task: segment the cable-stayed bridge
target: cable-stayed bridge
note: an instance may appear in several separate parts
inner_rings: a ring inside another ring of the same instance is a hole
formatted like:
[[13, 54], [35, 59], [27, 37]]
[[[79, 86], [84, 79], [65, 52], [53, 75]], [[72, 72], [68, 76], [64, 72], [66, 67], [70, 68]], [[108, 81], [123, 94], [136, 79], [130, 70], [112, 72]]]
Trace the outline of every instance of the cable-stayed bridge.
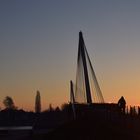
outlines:
[[86, 104], [99, 103], [104, 103], [104, 99], [100, 88], [97, 80], [96, 75], [93, 68], [90, 58], [87, 51], [83, 37], [83, 35], [81, 31], [79, 33], [79, 41], [78, 50], [77, 65], [76, 80], [76, 84], [73, 84], [72, 80], [71, 82], [70, 95], [70, 99], [71, 103], [82, 103]]

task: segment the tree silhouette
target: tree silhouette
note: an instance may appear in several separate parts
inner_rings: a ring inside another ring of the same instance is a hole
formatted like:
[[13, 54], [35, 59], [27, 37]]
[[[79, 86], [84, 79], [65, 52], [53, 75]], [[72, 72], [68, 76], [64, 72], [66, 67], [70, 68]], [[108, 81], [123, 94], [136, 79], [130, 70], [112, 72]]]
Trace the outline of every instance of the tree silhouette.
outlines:
[[49, 104], [49, 109], [48, 109], [50, 112], [55, 110], [53, 108], [52, 105], [52, 104]]
[[41, 100], [40, 93], [41, 92], [37, 91], [35, 101], [35, 111], [36, 113], [40, 113], [41, 111]]
[[3, 101], [3, 103], [6, 109], [15, 109], [15, 106], [12, 98], [8, 96], [7, 95]]
[[126, 102], [123, 96], [119, 99], [118, 104], [118, 105], [122, 113], [125, 113]]

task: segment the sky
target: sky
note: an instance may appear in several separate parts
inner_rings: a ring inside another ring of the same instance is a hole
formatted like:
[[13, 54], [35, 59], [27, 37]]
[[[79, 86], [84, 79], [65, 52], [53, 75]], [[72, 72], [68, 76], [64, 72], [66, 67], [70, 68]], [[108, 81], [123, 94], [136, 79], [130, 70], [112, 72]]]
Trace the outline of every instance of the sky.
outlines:
[[3, 108], [3, 101], [6, 96], [10, 96], [13, 98], [15, 105], [26, 110], [34, 110], [34, 102], [37, 89], [40, 91], [42, 104], [42, 110], [47, 109], [50, 103], [54, 106], [60, 105], [69, 101], [69, 81], [71, 80], [75, 81], [76, 77], [77, 49], [78, 51], [78, 34], [80, 30], [83, 32], [85, 43], [88, 51], [101, 89], [106, 102], [112, 102], [116, 103], [121, 96], [124, 96], [128, 105], [140, 105], [140, 54], [140, 1], [138, 0], [60, 0], [0, 0], [0, 107]]

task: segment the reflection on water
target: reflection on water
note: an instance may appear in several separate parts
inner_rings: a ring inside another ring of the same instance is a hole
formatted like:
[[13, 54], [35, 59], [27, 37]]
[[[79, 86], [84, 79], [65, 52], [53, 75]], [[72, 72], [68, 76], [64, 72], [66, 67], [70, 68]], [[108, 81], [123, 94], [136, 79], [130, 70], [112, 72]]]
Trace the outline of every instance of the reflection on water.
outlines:
[[5, 127], [0, 127], [0, 130], [32, 130], [34, 128], [31, 126], [9, 126]]

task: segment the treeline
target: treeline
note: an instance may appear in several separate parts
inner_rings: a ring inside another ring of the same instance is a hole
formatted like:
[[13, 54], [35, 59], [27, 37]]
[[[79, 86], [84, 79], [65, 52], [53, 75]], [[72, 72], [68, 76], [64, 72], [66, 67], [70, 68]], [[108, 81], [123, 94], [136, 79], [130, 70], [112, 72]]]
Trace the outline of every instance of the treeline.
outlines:
[[[51, 104], [50, 105], [48, 109], [41, 112], [25, 111], [22, 109], [18, 109], [17, 107], [11, 108], [6, 108], [0, 111], [0, 126], [34, 126], [36, 128], [47, 127], [47, 129], [51, 127], [53, 128], [62, 122], [64, 122], [71, 119], [73, 117], [71, 111], [71, 109], [69, 105], [68, 104], [64, 104], [61, 109], [59, 107], [53, 108]], [[70, 109], [68, 109], [69, 107]]]
[[[71, 117], [72, 116], [68, 115], [68, 110], [72, 110], [67, 108], [71, 107], [67, 104], [63, 104], [60, 109], [60, 107], [54, 107], [50, 104], [48, 108], [46, 110], [42, 111], [41, 110], [41, 98], [40, 93], [38, 90], [36, 93], [35, 99], [35, 103], [34, 107], [36, 109], [33, 111], [25, 111], [24, 109], [20, 109], [16, 106], [14, 101], [12, 97], [8, 96], [5, 97], [3, 101], [4, 109], [1, 109], [0, 112], [0, 126], [25, 126], [29, 125], [32, 126], [44, 127], [50, 127], [55, 126], [59, 123], [63, 121], [65, 121]], [[70, 114], [72, 114], [71, 112]]]
[[[3, 110], [10, 110], [8, 109], [17, 110], [25, 110], [23, 109], [18, 109], [18, 106], [16, 106], [14, 101], [12, 97], [8, 96], [6, 96], [3, 101], [4, 109]], [[35, 98], [34, 111], [33, 112], [37, 113], [41, 113], [42, 112], [41, 105], [41, 96], [39, 91], [37, 90]], [[57, 107], [53, 107], [52, 104], [50, 104], [48, 109], [45, 110], [45, 112], [48, 111], [55, 111], [56, 109], [56, 111], [60, 110], [64, 108], [65, 104], [61, 106], [61, 107], [60, 109], [57, 105]], [[1, 111], [2, 109], [3, 108], [0, 108]]]

